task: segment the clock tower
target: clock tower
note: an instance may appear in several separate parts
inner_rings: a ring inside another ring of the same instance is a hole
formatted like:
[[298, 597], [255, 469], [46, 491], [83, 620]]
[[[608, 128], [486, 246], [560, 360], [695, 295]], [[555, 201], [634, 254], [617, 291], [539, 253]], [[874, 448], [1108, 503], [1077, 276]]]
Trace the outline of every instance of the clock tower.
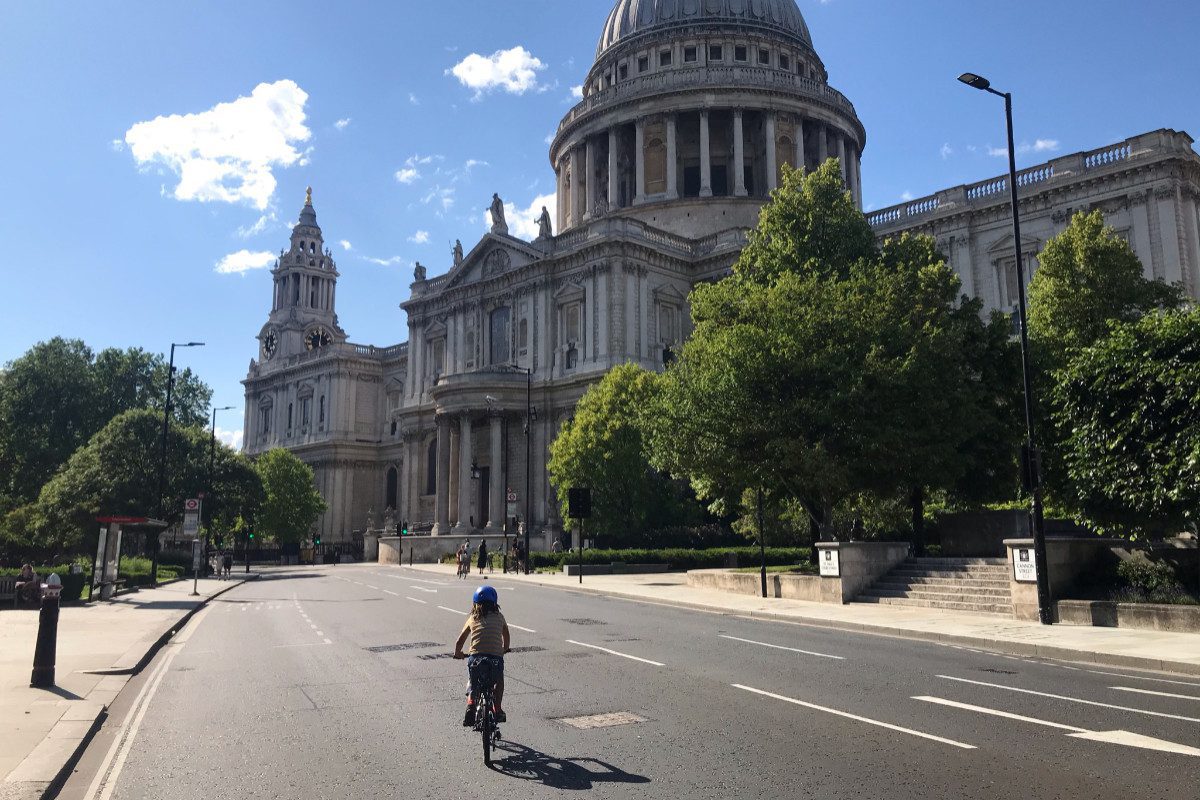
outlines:
[[330, 251], [325, 248], [321, 229], [318, 225], [310, 187], [307, 191], [306, 201], [291, 235], [290, 249], [281, 252], [272, 271], [273, 283], [272, 309], [267, 323], [259, 333], [260, 362], [267, 363], [317, 351], [346, 340], [346, 335], [338, 324], [335, 307], [338, 272]]

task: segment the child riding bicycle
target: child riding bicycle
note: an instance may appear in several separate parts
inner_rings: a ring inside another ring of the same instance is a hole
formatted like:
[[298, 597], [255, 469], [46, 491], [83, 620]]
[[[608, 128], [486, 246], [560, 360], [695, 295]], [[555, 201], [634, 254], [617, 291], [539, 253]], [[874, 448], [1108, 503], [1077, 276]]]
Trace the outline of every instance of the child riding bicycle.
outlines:
[[466, 712], [463, 722], [464, 727], [474, 726], [476, 713], [475, 697], [485, 686], [486, 681], [494, 684], [494, 710], [496, 721], [502, 723], [508, 721], [502, 706], [504, 687], [504, 654], [510, 651], [510, 632], [504, 617], [499, 610], [497, 590], [490, 586], [481, 586], [474, 591], [472, 610], [455, 644], [454, 659], [467, 658], [470, 684]]

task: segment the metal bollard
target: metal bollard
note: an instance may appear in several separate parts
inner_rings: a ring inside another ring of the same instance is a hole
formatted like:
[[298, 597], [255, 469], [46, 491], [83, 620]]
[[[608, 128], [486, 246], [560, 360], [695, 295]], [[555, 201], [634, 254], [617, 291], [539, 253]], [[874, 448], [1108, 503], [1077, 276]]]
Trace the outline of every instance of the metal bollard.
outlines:
[[56, 644], [60, 605], [61, 579], [55, 574], [51, 574], [43, 588], [42, 603], [39, 618], [39, 624], [30, 683], [31, 688], [49, 688], [55, 686]]

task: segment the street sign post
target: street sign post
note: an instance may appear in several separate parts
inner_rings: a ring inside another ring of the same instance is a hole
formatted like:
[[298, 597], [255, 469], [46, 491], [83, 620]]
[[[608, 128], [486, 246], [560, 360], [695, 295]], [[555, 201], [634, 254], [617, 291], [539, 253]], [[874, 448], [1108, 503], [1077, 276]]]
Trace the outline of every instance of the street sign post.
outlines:
[[203, 548], [200, 539], [192, 539], [192, 551], [193, 573], [194, 579], [192, 596], [198, 595], [197, 587], [198, 577], [203, 561]]
[[591, 493], [589, 487], [573, 487], [568, 489], [568, 516], [577, 520], [579, 527], [579, 553], [578, 557], [579, 583], [582, 584], [583, 578], [584, 519], [590, 517], [591, 507]]

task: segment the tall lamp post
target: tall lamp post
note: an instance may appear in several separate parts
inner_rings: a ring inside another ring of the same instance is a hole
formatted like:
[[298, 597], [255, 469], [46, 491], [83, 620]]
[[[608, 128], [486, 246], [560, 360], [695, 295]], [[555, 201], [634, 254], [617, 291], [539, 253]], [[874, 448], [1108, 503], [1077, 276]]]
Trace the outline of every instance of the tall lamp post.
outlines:
[[531, 459], [532, 424], [537, 420], [537, 411], [532, 402], [532, 369], [511, 365], [512, 370], [525, 374], [527, 378], [527, 391], [524, 428], [526, 443], [526, 489], [524, 534], [525, 574], [529, 573], [530, 554], [531, 500], [531, 478], [532, 474]]
[[[175, 348], [203, 347], [205, 343], [199, 342], [189, 342], [187, 343], [172, 343], [170, 352], [169, 367], [160, 448], [160, 460], [158, 472], [158, 519], [165, 519], [165, 485], [168, 431], [175, 371], [174, 364]], [[158, 550], [158, 532], [154, 531], [154, 543], [151, 549], [151, 587], [157, 587]]]
[[[210, 447], [210, 456], [208, 474], [206, 500], [210, 501], [207, 505], [211, 505], [214, 494], [215, 468], [215, 447], [216, 441], [215, 430], [217, 413], [221, 411], [232, 410], [234, 405], [212, 409], [212, 416]], [[212, 521], [212, 511], [210, 507], [207, 515], [208, 519], [205, 531], [205, 540], [204, 555], [206, 564], [210, 545], [210, 536]]]
[[996, 91], [986, 78], [970, 72], [961, 75], [958, 80], [968, 86], [1003, 98], [1005, 102], [1007, 130], [1009, 169], [1009, 181], [1019, 302], [1020, 337], [1024, 391], [1024, 411], [1026, 423], [1026, 441], [1022, 449], [1022, 476], [1025, 489], [1032, 495], [1032, 506], [1029, 523], [1034, 541], [1039, 617], [1042, 624], [1053, 624], [1053, 619], [1047, 565], [1040, 468], [1040, 454], [1035, 446], [1034, 398], [1031, 373], [1032, 369], [1028, 337], [1026, 288], [1021, 236], [1011, 93]]

